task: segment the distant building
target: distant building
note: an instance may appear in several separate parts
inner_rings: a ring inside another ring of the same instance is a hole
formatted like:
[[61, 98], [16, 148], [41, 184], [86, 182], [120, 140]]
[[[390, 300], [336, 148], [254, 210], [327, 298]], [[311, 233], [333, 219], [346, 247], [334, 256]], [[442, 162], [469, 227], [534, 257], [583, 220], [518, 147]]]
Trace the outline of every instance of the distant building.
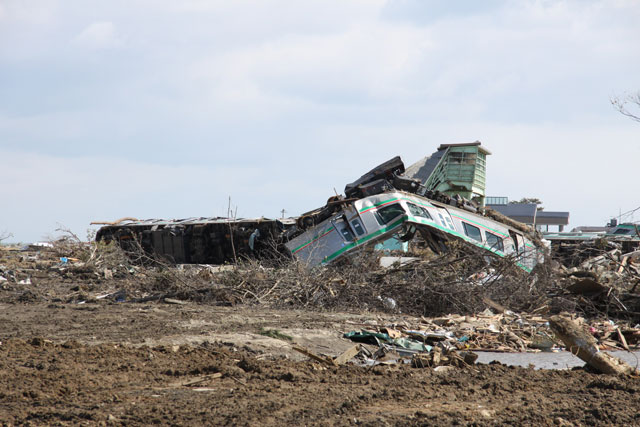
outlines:
[[541, 231], [550, 231], [549, 226], [557, 226], [559, 232], [564, 231], [564, 226], [568, 225], [569, 221], [569, 212], [565, 212], [538, 210], [538, 204], [534, 203], [509, 203], [508, 197], [486, 197], [486, 206], [510, 218], [536, 228]]

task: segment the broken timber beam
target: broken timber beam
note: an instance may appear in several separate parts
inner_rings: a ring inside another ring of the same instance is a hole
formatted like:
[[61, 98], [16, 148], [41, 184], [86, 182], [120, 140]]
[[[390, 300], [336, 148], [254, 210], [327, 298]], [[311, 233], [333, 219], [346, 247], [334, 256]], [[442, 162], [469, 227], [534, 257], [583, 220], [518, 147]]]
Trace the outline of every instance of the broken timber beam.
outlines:
[[130, 217], [124, 217], [114, 221], [94, 221], [89, 224], [91, 225], [117, 225], [124, 221], [140, 221], [136, 218]]
[[620, 262], [620, 267], [618, 268], [617, 273], [621, 274], [624, 270], [626, 265], [627, 265], [629, 258], [629, 256], [624, 256], [621, 263]]
[[333, 360], [334, 363], [338, 365], [343, 365], [345, 364], [358, 354], [361, 350], [360, 344], [356, 344], [350, 348], [345, 351], [340, 355]]
[[295, 346], [295, 344], [292, 348], [292, 349], [302, 354], [303, 354], [312, 359], [329, 366], [337, 366], [333, 359], [328, 359], [316, 354], [305, 348], [300, 346]]
[[600, 372], [605, 374], [626, 375], [637, 374], [637, 371], [623, 361], [608, 354], [598, 350], [596, 339], [581, 328], [579, 324], [570, 318], [562, 316], [552, 316], [549, 320], [549, 324], [558, 338], [563, 341], [568, 351], [569, 351], [584, 361], [590, 366]]

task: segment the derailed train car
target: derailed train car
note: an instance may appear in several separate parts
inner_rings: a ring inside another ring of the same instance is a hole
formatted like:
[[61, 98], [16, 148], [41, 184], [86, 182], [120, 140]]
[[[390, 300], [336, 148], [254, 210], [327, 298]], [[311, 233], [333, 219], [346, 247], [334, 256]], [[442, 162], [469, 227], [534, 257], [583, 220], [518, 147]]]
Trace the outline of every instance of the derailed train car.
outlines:
[[522, 231], [510, 227], [494, 219], [410, 193], [398, 191], [390, 191], [353, 201], [334, 215], [289, 241], [285, 246], [298, 258], [311, 265], [325, 264], [371, 244], [397, 236], [401, 240], [409, 240], [418, 232], [433, 251], [439, 254], [447, 250], [446, 242], [456, 239], [481, 248], [494, 255], [502, 257], [511, 256], [522, 269], [530, 272], [544, 257], [544, 250]]
[[[411, 240], [418, 232], [434, 252], [441, 253], [447, 250], [446, 241], [458, 240], [483, 249], [493, 255], [501, 257], [512, 257], [519, 267], [526, 271], [530, 271], [545, 258], [546, 246], [533, 230], [529, 230], [522, 224], [506, 223], [480, 210], [465, 200], [427, 191], [422, 195], [417, 194], [421, 189], [419, 183], [410, 181], [399, 175], [404, 169], [396, 158], [373, 170], [354, 183], [347, 186], [345, 193], [356, 197], [331, 201], [335, 208], [315, 225], [289, 241], [285, 245], [293, 255], [311, 265], [326, 264], [372, 244], [396, 236], [401, 240]], [[411, 191], [401, 191], [394, 188], [394, 182], [400, 182], [400, 186]], [[302, 221], [311, 222], [303, 216]]]

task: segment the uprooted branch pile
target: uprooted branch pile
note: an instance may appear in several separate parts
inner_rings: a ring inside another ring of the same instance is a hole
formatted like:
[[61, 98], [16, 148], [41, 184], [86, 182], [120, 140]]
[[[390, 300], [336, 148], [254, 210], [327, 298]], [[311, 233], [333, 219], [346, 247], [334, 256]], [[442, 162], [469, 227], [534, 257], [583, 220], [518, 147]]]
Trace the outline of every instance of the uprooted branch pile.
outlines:
[[429, 254], [413, 258], [407, 263], [384, 268], [380, 266], [378, 254], [367, 252], [341, 263], [324, 268], [309, 269], [297, 262], [287, 262], [269, 267], [249, 261], [216, 277], [220, 286], [233, 292], [236, 298], [244, 303], [259, 303], [282, 307], [308, 307], [318, 309], [346, 309], [392, 311], [418, 315], [439, 315], [447, 313], [472, 313], [486, 309], [489, 303], [519, 311], [528, 311], [543, 305], [547, 293], [552, 284], [550, 273], [544, 265], [530, 276], [517, 267], [512, 259], [488, 259], [482, 251], [454, 245], [447, 254], [439, 256]]
[[640, 318], [640, 295], [636, 292], [640, 277], [635, 262], [640, 261], [640, 254], [605, 251], [571, 269], [541, 264], [529, 275], [517, 267], [514, 259], [488, 257], [485, 251], [453, 244], [447, 254], [437, 256], [426, 250], [404, 255], [398, 263], [385, 268], [380, 265], [380, 252], [365, 252], [338, 263], [312, 269], [291, 259], [275, 258], [268, 261], [242, 260], [236, 265], [216, 266], [194, 265], [172, 265], [148, 258], [141, 249], [138, 253], [124, 253], [118, 246], [99, 242], [84, 243], [72, 235], [54, 242], [51, 248], [0, 250], [0, 300], [5, 302], [52, 301], [70, 302], [113, 301], [146, 301], [172, 298], [210, 304], [256, 304], [281, 308], [307, 308], [317, 310], [368, 310], [430, 316], [477, 313], [486, 309], [536, 313], [569, 311], [589, 317], [614, 317], [637, 322]]
[[66, 302], [93, 301], [97, 299], [135, 301], [174, 298], [212, 304], [260, 304], [273, 307], [308, 308], [319, 310], [366, 310], [396, 312], [418, 315], [462, 314], [475, 312], [501, 305], [515, 311], [530, 311], [542, 305], [553, 282], [551, 273], [544, 265], [532, 274], [526, 274], [515, 265], [514, 260], [488, 258], [483, 251], [453, 245], [448, 255], [436, 256], [428, 251], [414, 254], [409, 263], [391, 265], [386, 268], [380, 266], [380, 253], [366, 252], [340, 263], [312, 269], [291, 259], [275, 259], [268, 262], [245, 260], [234, 266], [204, 266], [194, 265], [172, 266], [156, 260], [144, 259], [144, 254], [126, 254], [116, 246], [97, 242], [83, 243], [73, 236], [53, 242], [53, 248], [30, 251], [12, 251], [10, 256], [0, 258], [0, 274], [4, 279], [2, 300], [9, 301], [51, 300]]

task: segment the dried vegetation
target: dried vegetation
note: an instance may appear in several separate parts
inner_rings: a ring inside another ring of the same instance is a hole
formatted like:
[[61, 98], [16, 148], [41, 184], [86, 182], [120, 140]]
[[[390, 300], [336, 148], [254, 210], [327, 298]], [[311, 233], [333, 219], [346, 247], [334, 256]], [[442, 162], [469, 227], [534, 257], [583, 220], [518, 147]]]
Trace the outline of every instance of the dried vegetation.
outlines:
[[454, 244], [446, 255], [435, 255], [426, 249], [403, 255], [412, 257], [410, 261], [384, 268], [380, 266], [381, 252], [366, 251], [326, 267], [310, 268], [292, 259], [278, 256], [266, 261], [240, 260], [237, 265], [216, 266], [194, 265], [173, 265], [150, 257], [141, 250], [125, 252], [117, 245], [95, 242], [85, 243], [69, 232], [65, 237], [54, 242], [51, 248], [32, 248], [28, 251], [2, 249], [0, 264], [0, 283], [3, 301], [38, 299], [68, 302], [90, 301], [98, 299], [138, 302], [165, 299], [187, 300], [217, 305], [254, 304], [280, 308], [305, 308], [317, 310], [346, 310], [392, 312], [423, 316], [477, 313], [487, 308], [500, 312], [504, 310], [542, 314], [569, 311], [588, 317], [611, 316], [639, 322], [640, 300], [636, 290], [640, 277], [634, 263], [640, 254], [623, 254], [618, 250], [589, 250], [590, 258], [570, 270], [553, 262], [540, 265], [529, 275], [517, 267], [515, 259], [487, 257], [484, 251]]
[[218, 277], [219, 282], [225, 289], [232, 289], [241, 302], [268, 304], [279, 307], [310, 307], [317, 309], [392, 311], [416, 315], [432, 316], [453, 313], [465, 314], [484, 310], [490, 302], [520, 311], [532, 310], [542, 304], [550, 283], [548, 270], [543, 267], [530, 276], [520, 270], [511, 259], [488, 259], [480, 251], [454, 246], [448, 254], [439, 256], [426, 252], [417, 254], [411, 262], [382, 269], [379, 261], [380, 255], [372, 252], [364, 252], [338, 264], [312, 269], [293, 261], [279, 261], [269, 267], [250, 260]]

